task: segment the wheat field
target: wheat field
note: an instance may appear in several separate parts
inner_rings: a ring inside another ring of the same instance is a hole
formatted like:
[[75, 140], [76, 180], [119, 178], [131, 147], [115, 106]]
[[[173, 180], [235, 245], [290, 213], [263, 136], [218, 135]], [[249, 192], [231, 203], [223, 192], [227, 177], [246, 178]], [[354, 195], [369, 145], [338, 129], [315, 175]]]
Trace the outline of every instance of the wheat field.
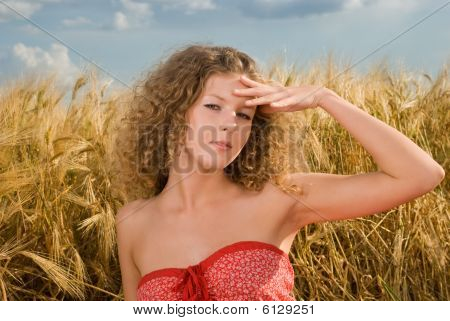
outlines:
[[[2, 300], [123, 300], [115, 234], [115, 217], [117, 209], [127, 201], [112, 183], [110, 167], [113, 148], [113, 128], [125, 108], [127, 90], [108, 92], [108, 85], [100, 85], [94, 72], [86, 72], [77, 79], [70, 93], [59, 91], [52, 77], [40, 79], [28, 78], [12, 81], [0, 88], [0, 295]], [[358, 219], [312, 224], [300, 230], [291, 249], [290, 257], [296, 274], [294, 294], [298, 300], [449, 300], [450, 270], [448, 266], [449, 242], [449, 180], [447, 174], [442, 183], [431, 192], [388, 211]], [[403, 69], [395, 72], [381, 62], [363, 74], [348, 70], [330, 57], [306, 69], [284, 68], [275, 63], [267, 69], [267, 76], [289, 85], [294, 83], [323, 84], [354, 104], [403, 133], [428, 153], [449, 172], [450, 89], [447, 65], [443, 66], [436, 77]], [[366, 151], [331, 117], [319, 111], [306, 110], [299, 115], [309, 124], [302, 137], [306, 160], [311, 171], [341, 174], [354, 174], [376, 170], [376, 165]], [[67, 93], [70, 97], [66, 103], [63, 98]]]

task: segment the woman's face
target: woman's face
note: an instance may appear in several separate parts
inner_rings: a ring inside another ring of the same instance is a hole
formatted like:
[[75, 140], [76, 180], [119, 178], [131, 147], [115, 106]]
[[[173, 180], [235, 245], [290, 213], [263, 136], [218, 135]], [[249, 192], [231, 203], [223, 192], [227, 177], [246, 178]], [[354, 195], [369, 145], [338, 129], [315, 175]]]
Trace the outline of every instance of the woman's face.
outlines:
[[[251, 130], [252, 123], [256, 110], [256, 106], [245, 106], [245, 101], [249, 99], [248, 97], [237, 96], [233, 94], [233, 90], [237, 88], [249, 88], [239, 80], [240, 74], [214, 74], [207, 79], [204, 91], [197, 101], [187, 110], [187, 118], [189, 126], [186, 139], [186, 150], [190, 159], [201, 167], [210, 171], [221, 170], [234, 160], [240, 152], [248, 140]], [[214, 141], [223, 141], [229, 143], [232, 147], [223, 149], [215, 144]]]

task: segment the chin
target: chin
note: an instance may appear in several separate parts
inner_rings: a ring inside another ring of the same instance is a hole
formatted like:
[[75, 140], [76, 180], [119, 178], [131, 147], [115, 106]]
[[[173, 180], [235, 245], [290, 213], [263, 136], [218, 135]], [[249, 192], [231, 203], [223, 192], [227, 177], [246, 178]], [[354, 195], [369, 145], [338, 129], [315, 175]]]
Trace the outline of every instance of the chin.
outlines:
[[197, 169], [198, 168], [200, 168], [205, 170], [209, 172], [220, 171], [221, 171], [227, 166], [226, 162], [218, 161], [213, 161], [211, 162], [204, 162], [198, 163]]
[[[209, 172], [221, 171], [231, 163], [237, 155], [232, 154], [232, 148], [224, 153], [224, 152], [207, 151], [203, 150], [197, 153], [191, 153], [191, 160], [195, 163], [195, 167]], [[235, 157], [230, 157], [233, 155]]]

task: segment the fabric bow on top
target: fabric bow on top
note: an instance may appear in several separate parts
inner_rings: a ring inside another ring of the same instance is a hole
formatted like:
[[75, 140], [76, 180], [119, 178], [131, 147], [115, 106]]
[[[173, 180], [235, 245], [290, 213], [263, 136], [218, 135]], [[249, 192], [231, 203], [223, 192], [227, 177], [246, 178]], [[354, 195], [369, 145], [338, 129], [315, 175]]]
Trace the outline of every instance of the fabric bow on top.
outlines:
[[175, 288], [176, 291], [182, 291], [182, 301], [208, 301], [212, 300], [212, 299], [208, 291], [208, 285], [203, 273], [202, 267], [199, 265], [188, 266], [184, 273], [184, 275], [182, 280]]

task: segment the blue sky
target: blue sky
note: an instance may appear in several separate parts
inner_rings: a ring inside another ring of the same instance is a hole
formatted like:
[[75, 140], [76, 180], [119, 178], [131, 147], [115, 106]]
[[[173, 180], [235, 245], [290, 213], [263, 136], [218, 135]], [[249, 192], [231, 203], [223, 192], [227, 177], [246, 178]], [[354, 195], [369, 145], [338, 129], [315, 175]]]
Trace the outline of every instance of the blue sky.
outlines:
[[[275, 57], [284, 57], [287, 66], [295, 62], [300, 68], [326, 55], [331, 50], [339, 57], [355, 62], [449, 1], [429, 0], [318, 0], [314, 1], [292, 0], [102, 0], [94, 1], [68, 0], [0, 0], [0, 81], [16, 77], [31, 72], [45, 73], [57, 71], [61, 84], [70, 84], [87, 62], [74, 52], [34, 26], [5, 5], [9, 5], [71, 47], [94, 61], [123, 82], [129, 85], [150, 67], [166, 56], [177, 46], [193, 42], [233, 46], [251, 55], [258, 63], [265, 64]], [[434, 76], [442, 65], [449, 62], [450, 52], [450, 4], [354, 68], [363, 71], [372, 64], [386, 57], [392, 66], [402, 62], [408, 69], [426, 72]], [[113, 84], [122, 86], [116, 79]], [[103, 73], [106, 80], [112, 78]]]

